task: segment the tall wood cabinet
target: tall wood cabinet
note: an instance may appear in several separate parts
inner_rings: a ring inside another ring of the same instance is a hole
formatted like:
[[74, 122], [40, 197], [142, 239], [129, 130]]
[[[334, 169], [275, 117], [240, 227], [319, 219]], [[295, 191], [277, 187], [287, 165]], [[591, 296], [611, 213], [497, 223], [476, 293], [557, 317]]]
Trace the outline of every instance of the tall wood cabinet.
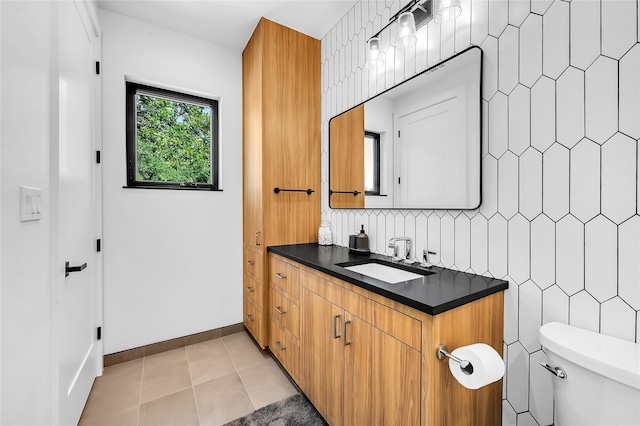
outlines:
[[[316, 241], [320, 215], [320, 41], [266, 19], [262, 17], [243, 52], [243, 171], [244, 323], [262, 348], [268, 346], [269, 314], [266, 308], [269, 304], [268, 267], [266, 246], [310, 242]], [[282, 189], [277, 194], [275, 188]]]

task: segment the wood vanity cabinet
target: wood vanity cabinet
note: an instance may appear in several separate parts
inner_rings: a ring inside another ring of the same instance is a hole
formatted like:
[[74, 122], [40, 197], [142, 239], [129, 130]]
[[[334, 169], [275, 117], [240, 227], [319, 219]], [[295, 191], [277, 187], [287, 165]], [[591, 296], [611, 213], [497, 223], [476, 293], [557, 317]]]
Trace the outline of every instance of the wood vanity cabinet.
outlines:
[[[320, 216], [320, 41], [266, 19], [262, 18], [242, 53], [243, 69], [243, 187], [244, 303], [244, 324], [262, 348], [268, 346], [269, 314], [266, 310], [269, 299], [268, 272], [269, 264], [266, 260], [266, 246], [317, 241], [317, 232]], [[274, 192], [274, 188], [313, 190], [311, 194], [304, 192]], [[253, 293], [246, 288], [251, 286]]]
[[477, 390], [466, 389], [452, 377], [447, 361], [438, 361], [436, 354], [439, 344], [445, 344], [451, 349], [483, 341], [502, 353], [503, 325], [503, 292], [496, 293], [433, 316], [272, 253], [270, 257], [297, 269], [299, 320], [299, 357], [294, 375], [284, 361], [280, 360], [306, 395], [331, 426], [361, 425], [492, 426], [501, 423], [502, 380]]
[[[302, 297], [301, 387], [320, 412], [331, 425], [383, 424], [388, 425], [418, 425], [420, 421], [420, 322], [399, 312], [394, 311], [363, 296], [313, 274], [301, 271]], [[394, 334], [396, 327], [403, 328], [401, 332]]]

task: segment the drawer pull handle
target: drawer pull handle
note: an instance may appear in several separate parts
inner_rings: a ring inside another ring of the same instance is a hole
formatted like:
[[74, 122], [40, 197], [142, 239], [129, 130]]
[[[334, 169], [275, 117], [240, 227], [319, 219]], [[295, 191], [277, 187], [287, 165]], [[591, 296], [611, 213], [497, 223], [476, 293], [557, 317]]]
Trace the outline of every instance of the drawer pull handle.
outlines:
[[251, 293], [253, 293], [255, 290], [252, 288], [254, 287], [248, 286], [246, 287], [248, 292]]
[[261, 232], [259, 231], [258, 230], [255, 234], [255, 244], [256, 246], [260, 246], [260, 236]]
[[352, 342], [347, 340], [347, 325], [351, 323], [351, 321], [350, 320], [346, 320], [344, 323], [344, 346], [347, 346], [351, 344]]
[[280, 279], [286, 279], [286, 276], [285, 276], [280, 273], [276, 273], [276, 277]]
[[282, 346], [280, 341], [276, 341], [275, 343], [279, 350], [281, 350], [281, 351], [286, 349], [287, 348]]
[[333, 327], [334, 339], [340, 338], [342, 335], [337, 333], [337, 320], [342, 316], [338, 314], [333, 316]]
[[256, 263], [253, 261], [249, 260], [246, 262], [249, 266], [252, 266]]
[[281, 307], [280, 306], [276, 306], [275, 309], [279, 314], [286, 314], [286, 311], [281, 310]]
[[251, 314], [247, 314], [246, 317], [249, 321], [255, 321], [255, 320]]

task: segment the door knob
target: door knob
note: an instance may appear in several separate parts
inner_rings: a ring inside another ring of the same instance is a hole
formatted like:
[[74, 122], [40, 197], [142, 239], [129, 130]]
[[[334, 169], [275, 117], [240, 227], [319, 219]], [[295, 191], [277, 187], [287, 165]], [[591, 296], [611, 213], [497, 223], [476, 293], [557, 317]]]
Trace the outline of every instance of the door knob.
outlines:
[[87, 267], [87, 263], [86, 262], [83, 264], [79, 266], [71, 266], [69, 265], [69, 261], [68, 261], [66, 262], [65, 263], [65, 277], [66, 277], [72, 272], [78, 272], [82, 271]]

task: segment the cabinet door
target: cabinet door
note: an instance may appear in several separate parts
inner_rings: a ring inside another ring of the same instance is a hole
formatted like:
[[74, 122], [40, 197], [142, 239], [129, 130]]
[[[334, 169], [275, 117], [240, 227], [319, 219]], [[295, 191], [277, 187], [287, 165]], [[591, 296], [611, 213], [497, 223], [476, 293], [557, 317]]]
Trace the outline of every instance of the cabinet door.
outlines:
[[345, 346], [344, 425], [394, 425], [411, 426], [420, 424], [420, 353], [414, 349], [346, 311], [345, 316], [344, 338]]
[[302, 309], [304, 313], [302, 321], [301, 356], [302, 388], [314, 405], [331, 425], [342, 425], [343, 401], [342, 395], [344, 367], [342, 329], [344, 314], [341, 308], [303, 287], [302, 294]]
[[371, 339], [374, 327], [351, 314], [346, 312], [343, 341], [345, 362], [344, 395], [344, 425], [374, 425], [378, 419], [372, 416], [372, 369], [371, 363], [373, 346]]
[[262, 250], [263, 227], [262, 222], [263, 211], [262, 204], [262, 121], [263, 117], [262, 106], [262, 32], [260, 25], [247, 44], [242, 56], [243, 88], [243, 219], [244, 244]]

